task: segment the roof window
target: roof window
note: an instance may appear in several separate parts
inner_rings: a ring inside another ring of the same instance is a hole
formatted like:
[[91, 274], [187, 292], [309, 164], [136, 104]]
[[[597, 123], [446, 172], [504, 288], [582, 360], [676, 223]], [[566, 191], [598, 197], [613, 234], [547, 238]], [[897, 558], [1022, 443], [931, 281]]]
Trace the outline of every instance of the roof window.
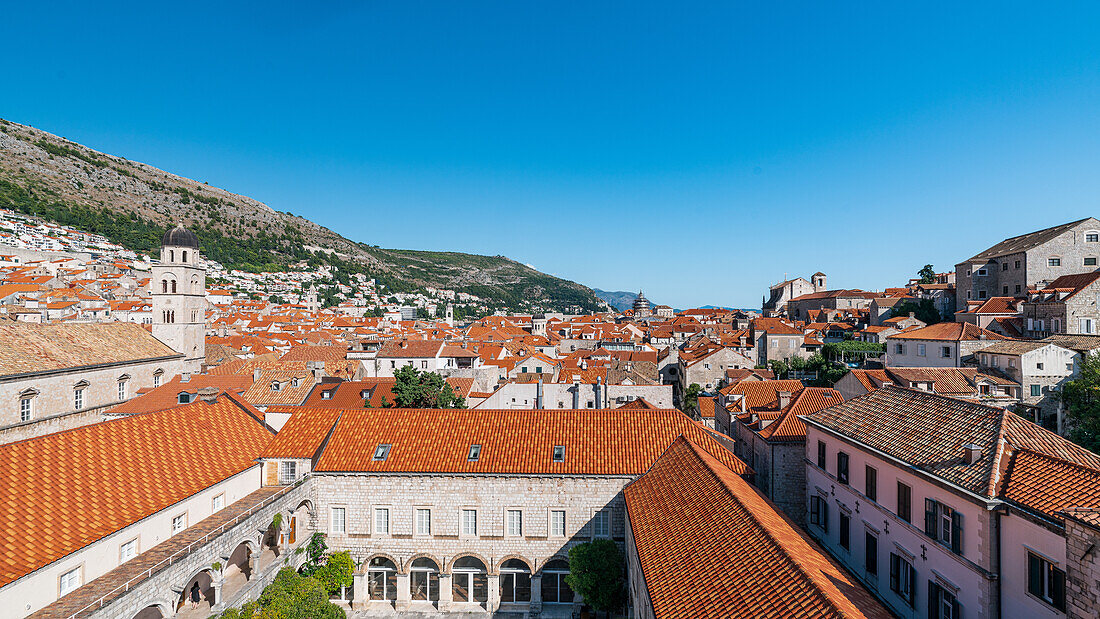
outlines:
[[392, 446], [391, 444], [379, 444], [376, 448], [373, 457], [373, 461], [385, 461], [387, 458]]
[[331, 390], [326, 390], [321, 392], [321, 396], [323, 400], [328, 400], [332, 398], [333, 391]]
[[552, 458], [553, 462], [564, 462], [565, 452], [565, 445], [555, 445], [553, 448], [553, 453]]
[[478, 461], [480, 456], [481, 446], [480, 444], [474, 444], [470, 446], [468, 457], [468, 461]]

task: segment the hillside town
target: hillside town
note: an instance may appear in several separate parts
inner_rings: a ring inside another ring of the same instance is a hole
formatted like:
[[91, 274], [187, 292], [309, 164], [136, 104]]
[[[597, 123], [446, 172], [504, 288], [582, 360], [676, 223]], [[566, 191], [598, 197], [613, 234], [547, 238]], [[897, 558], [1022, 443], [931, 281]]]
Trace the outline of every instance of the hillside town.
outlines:
[[[0, 459], [6, 462], [0, 514], [12, 535], [0, 556], [0, 618], [204, 618], [255, 603], [264, 587], [280, 586], [290, 567], [305, 575], [348, 563], [324, 597], [355, 617], [477, 615], [565, 618], [604, 608], [635, 617], [1096, 617], [1100, 611], [1100, 456], [1072, 440], [1077, 423], [1062, 392], [1081, 378], [1100, 350], [1100, 220], [1091, 217], [1004, 239], [939, 273], [929, 264], [882, 290], [831, 287], [826, 273], [783, 279], [765, 291], [759, 311], [655, 307], [640, 291], [631, 309], [586, 315], [504, 313], [455, 319], [454, 304], [477, 301], [441, 289], [424, 296], [363, 294], [324, 308], [313, 284], [324, 272], [241, 275], [204, 260], [198, 237], [182, 225], [166, 230], [158, 257], [130, 253], [103, 238], [2, 212], [0, 289]], [[621, 592], [606, 582], [585, 591], [576, 575], [582, 550], [607, 546], [623, 556]]]

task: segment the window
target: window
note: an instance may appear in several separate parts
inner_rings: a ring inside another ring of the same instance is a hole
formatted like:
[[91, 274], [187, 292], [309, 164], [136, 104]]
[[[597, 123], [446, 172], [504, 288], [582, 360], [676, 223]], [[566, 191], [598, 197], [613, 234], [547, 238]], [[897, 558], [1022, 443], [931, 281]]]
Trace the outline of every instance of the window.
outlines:
[[950, 346], [941, 346], [941, 358], [950, 358], [952, 354], [952, 350]]
[[416, 535], [431, 535], [431, 509], [420, 509], [416, 509]]
[[976, 276], [986, 276], [987, 274], [987, 269], [985, 268], [980, 268], [975, 272]]
[[873, 501], [877, 501], [877, 470], [869, 466], [865, 465], [865, 494], [867, 498]]
[[346, 532], [346, 508], [340, 507], [331, 507], [330, 522], [330, 532], [342, 534]]
[[1021, 292], [1021, 285], [1017, 284], [1016, 286], [1015, 284], [1015, 293], [1018, 294]]
[[212, 512], [217, 512], [224, 508], [225, 495], [224, 493], [216, 496], [212, 498]]
[[507, 510], [506, 519], [506, 531], [508, 536], [522, 536], [522, 510]]
[[119, 563], [123, 563], [135, 557], [137, 553], [137, 540], [136, 538], [120, 545], [119, 556]]
[[1048, 266], [1051, 267], [1059, 267], [1060, 265], [1060, 258], [1049, 258], [1048, 261]]
[[333, 391], [331, 390], [326, 390], [321, 392], [321, 395], [322, 399], [327, 400], [331, 399]]
[[529, 569], [523, 561], [516, 559], [510, 559], [501, 565], [499, 580], [500, 602], [505, 603], [525, 603], [531, 601], [531, 574]]
[[187, 404], [191, 402], [192, 395], [186, 392], [180, 392], [178, 396], [178, 403], [183, 404]]
[[479, 560], [470, 556], [463, 556], [454, 561], [452, 571], [452, 599], [456, 602], [485, 602], [488, 598], [487, 594], [488, 590], [487, 571], [485, 565]]
[[925, 533], [934, 540], [950, 548], [956, 554], [962, 554], [962, 515], [958, 512], [947, 506], [932, 499], [925, 498], [926, 507], [925, 520]]
[[926, 345], [924, 344], [918, 344], [917, 347], [917, 356], [922, 356], [920, 357], [926, 356]]
[[548, 562], [542, 569], [542, 582], [541, 587], [543, 604], [572, 604], [574, 595], [572, 591], [564, 581], [569, 572], [567, 562], [559, 559]]
[[1086, 233], [1085, 238], [1085, 242], [1096, 242], [1100, 241], [1100, 234], [1093, 232], [1089, 232], [1091, 233]]
[[1009, 267], [1008, 263], [1007, 262], [1003, 262], [1005, 263], [1002, 263], [1002, 271], [1007, 271]]
[[1084, 258], [1084, 266], [1097, 266], [1097, 258], [1095, 257], [1088, 257]]
[[162, 373], [154, 373], [153, 378], [153, 382], [154, 388], [161, 386], [162, 378]]
[[128, 391], [127, 386], [128, 385], [127, 381], [119, 381], [117, 390], [118, 396], [118, 401], [126, 400]]
[[606, 538], [610, 536], [610, 513], [606, 510], [601, 510], [594, 513], [593, 524], [593, 537], [600, 538]]
[[827, 525], [828, 515], [828, 505], [825, 499], [820, 496], [815, 495], [810, 497], [810, 522], [820, 528], [827, 533], [828, 529]]
[[428, 361], [424, 360], [422, 360], [421, 363], [422, 369], [427, 369], [428, 367]]
[[375, 461], [385, 461], [392, 446], [393, 445], [387, 444], [379, 444], [374, 452], [373, 459]]
[[911, 522], [911, 488], [907, 485], [899, 481], [897, 484], [897, 514], [899, 518], [907, 522]]
[[481, 444], [475, 444], [471, 445], [468, 453], [468, 461], [478, 461], [480, 454], [481, 448]]
[[849, 455], [843, 452], [837, 452], [837, 478], [838, 482], [847, 485], [849, 482]]
[[285, 485], [291, 484], [297, 480], [296, 467], [297, 462], [291, 461], [280, 461], [279, 479], [280, 484]]
[[865, 531], [865, 572], [869, 575], [877, 575], [877, 543], [879, 539], [869, 531]]
[[1014, 266], [1015, 269], [1020, 269], [1021, 267], [1021, 262], [1020, 260], [1016, 260]]
[[1041, 386], [1037, 384], [1030, 384], [1030, 395], [1033, 397], [1037, 397], [1041, 396]]
[[895, 353], [900, 355], [904, 354], [904, 344], [900, 343], [896, 343], [895, 346]]
[[817, 443], [817, 466], [823, 470], [826, 469], [826, 446], [824, 442], [819, 440]]
[[30, 421], [33, 417], [33, 396], [28, 396], [20, 399], [20, 421], [25, 422]]
[[477, 536], [477, 511], [473, 509], [463, 509], [461, 513], [462, 523], [462, 534], [468, 536]]
[[1004, 286], [1003, 287], [1003, 294], [1006, 295], [1007, 295], [1009, 291], [1009, 287], [1006, 285]]
[[428, 601], [435, 602], [439, 601], [439, 569], [437, 564], [429, 558], [421, 557], [413, 561], [410, 573], [410, 580], [411, 598], [415, 601]]
[[375, 557], [368, 563], [368, 581], [367, 590], [369, 599], [376, 600], [396, 601], [397, 593], [397, 572], [396, 565], [390, 560], [384, 557]]
[[916, 575], [911, 563], [906, 559], [897, 554], [890, 553], [890, 589], [913, 608], [914, 604], [914, 598]]
[[842, 548], [846, 550], [850, 550], [850, 516], [841, 510], [839, 517], [839, 543]]
[[566, 514], [564, 510], [552, 510], [550, 514], [550, 529], [549, 534], [553, 537], [565, 537], [565, 518]]
[[186, 514], [181, 514], [172, 518], [172, 534], [174, 535], [182, 531], [186, 528]]
[[74, 391], [74, 410], [79, 410], [84, 408], [84, 388], [79, 388]]
[[1029, 552], [1028, 557], [1028, 592], [1061, 611], [1066, 611], [1065, 580], [1066, 574], [1045, 559]]
[[978, 293], [978, 298], [981, 299], [985, 299], [987, 295], [986, 291], [984, 290], [979, 290]]
[[553, 457], [552, 455], [553, 462], [563, 462], [565, 453], [565, 446], [561, 445], [555, 445], [553, 448]]
[[78, 567], [61, 575], [59, 579], [59, 595], [63, 596], [73, 591], [81, 586], [82, 582], [82, 567]]
[[389, 521], [389, 508], [375, 508], [374, 513], [374, 530], [375, 534], [388, 534], [390, 530]]
[[958, 619], [960, 616], [960, 608], [955, 594], [935, 582], [929, 581], [929, 617], [935, 619]]

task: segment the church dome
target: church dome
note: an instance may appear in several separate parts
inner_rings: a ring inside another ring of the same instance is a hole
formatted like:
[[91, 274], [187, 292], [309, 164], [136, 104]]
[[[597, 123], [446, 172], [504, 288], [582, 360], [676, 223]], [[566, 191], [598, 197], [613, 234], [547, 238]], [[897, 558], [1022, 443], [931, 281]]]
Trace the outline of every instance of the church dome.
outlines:
[[633, 304], [633, 308], [635, 311], [646, 310], [650, 310], [650, 302], [645, 298], [644, 294], [640, 291]]
[[162, 238], [162, 246], [168, 246], [187, 247], [197, 249], [199, 248], [199, 242], [197, 236], [185, 228], [180, 223], [177, 226], [167, 231]]

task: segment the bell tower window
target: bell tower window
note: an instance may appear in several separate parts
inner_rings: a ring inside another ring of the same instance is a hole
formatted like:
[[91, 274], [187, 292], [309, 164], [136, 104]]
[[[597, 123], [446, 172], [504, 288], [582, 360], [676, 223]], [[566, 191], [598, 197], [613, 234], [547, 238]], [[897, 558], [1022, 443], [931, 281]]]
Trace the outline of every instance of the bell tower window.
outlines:
[[182, 252], [182, 260], [185, 264], [186, 263], [188, 259], [188, 255], [186, 250]]
[[174, 250], [169, 250], [169, 260], [170, 262], [174, 262]]

